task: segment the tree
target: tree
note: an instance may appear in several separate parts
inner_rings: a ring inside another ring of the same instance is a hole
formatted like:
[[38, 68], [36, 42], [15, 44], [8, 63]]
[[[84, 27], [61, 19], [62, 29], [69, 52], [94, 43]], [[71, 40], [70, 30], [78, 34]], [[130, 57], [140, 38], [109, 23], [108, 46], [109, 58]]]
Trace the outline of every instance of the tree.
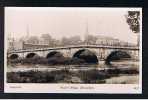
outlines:
[[41, 37], [43, 41], [44, 44], [46, 44], [50, 45], [52, 41], [52, 37], [48, 34], [42, 34]]
[[67, 38], [68, 37], [64, 37], [61, 39], [61, 43], [63, 46], [68, 45], [78, 45], [82, 43], [82, 41], [80, 37], [81, 36], [74, 36]]
[[87, 35], [85, 38], [84, 42], [87, 44], [96, 44], [97, 38], [96, 36], [91, 35]]
[[82, 41], [80, 37], [81, 36], [73, 36], [69, 38], [69, 44], [72, 45], [78, 45], [82, 43]]
[[56, 39], [53, 40], [53, 45], [56, 46], [61, 46], [61, 41]]
[[15, 50], [15, 39], [11, 37], [8, 37], [8, 50]]
[[29, 39], [27, 41], [27, 43], [35, 44], [39, 44], [39, 40], [37, 36], [33, 36], [29, 37]]
[[61, 39], [61, 45], [64, 46], [69, 45], [69, 41], [70, 42], [68, 38], [64, 37]]
[[128, 11], [128, 15], [126, 16], [127, 22], [130, 27], [131, 30], [135, 33], [139, 33], [140, 29], [140, 22], [139, 24], [140, 18], [140, 12], [138, 11]]
[[[128, 24], [129, 25], [131, 30], [135, 33], [139, 33], [140, 31], [140, 21], [139, 23], [140, 19], [140, 11], [128, 11], [128, 13], [126, 17], [126, 20]], [[139, 34], [137, 34], [137, 45], [139, 45]]]

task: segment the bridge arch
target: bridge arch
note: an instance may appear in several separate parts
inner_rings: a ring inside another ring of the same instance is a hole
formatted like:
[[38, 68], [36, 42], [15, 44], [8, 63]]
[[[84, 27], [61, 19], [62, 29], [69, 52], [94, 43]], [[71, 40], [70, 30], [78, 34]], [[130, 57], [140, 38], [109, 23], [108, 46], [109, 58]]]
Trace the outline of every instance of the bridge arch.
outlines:
[[13, 60], [19, 58], [19, 55], [17, 54], [11, 54], [8, 58]]
[[63, 57], [63, 54], [61, 52], [57, 51], [53, 51], [49, 52], [46, 56], [46, 58], [57, 57]]
[[77, 51], [73, 54], [72, 58], [75, 58], [82, 59], [87, 63], [98, 63], [98, 61], [99, 61], [97, 56], [96, 53], [91, 50], [87, 49], [81, 49]]
[[112, 51], [106, 58], [105, 60], [106, 64], [110, 64], [111, 61], [115, 61], [119, 60], [130, 59], [131, 57], [131, 56], [128, 52], [119, 50], [115, 50], [117, 51]]
[[28, 53], [26, 56], [26, 58], [32, 58], [36, 56], [37, 58], [38, 54], [36, 53], [30, 52], [32, 53]]

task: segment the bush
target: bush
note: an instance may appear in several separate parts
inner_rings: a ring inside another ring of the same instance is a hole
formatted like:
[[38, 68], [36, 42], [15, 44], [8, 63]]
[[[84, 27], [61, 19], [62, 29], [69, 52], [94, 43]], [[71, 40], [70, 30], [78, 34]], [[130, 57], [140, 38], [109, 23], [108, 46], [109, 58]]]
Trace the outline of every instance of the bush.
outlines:
[[64, 80], [64, 78], [70, 75], [69, 71], [67, 70], [56, 70], [58, 71], [54, 71], [48, 72], [49, 71], [44, 72], [40, 71], [36, 71], [20, 72], [7, 72], [7, 80], [8, 78], [7, 82], [10, 83], [55, 83], [61, 80]]
[[85, 83], [95, 83], [99, 81], [97, 80], [101, 80], [111, 77], [109, 75], [103, 72], [101, 72], [95, 69], [91, 70], [81, 71], [79, 71], [79, 76], [84, 82]]

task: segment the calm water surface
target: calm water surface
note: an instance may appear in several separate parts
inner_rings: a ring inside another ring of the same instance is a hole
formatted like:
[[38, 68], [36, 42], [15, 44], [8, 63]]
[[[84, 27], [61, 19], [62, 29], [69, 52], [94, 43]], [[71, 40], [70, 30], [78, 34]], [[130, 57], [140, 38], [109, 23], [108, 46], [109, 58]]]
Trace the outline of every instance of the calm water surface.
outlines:
[[110, 65], [103, 64], [105, 63], [102, 61], [98, 64], [86, 65], [37, 65], [39, 64], [33, 65], [20, 65], [22, 64], [14, 65], [8, 65], [7, 70], [8, 72], [12, 72], [25, 71], [35, 70], [42, 71], [50, 71], [57, 70], [66, 69], [64, 68], [75, 71], [76, 70], [87, 70], [96, 69], [100, 70], [114, 68], [135, 68], [139, 69], [139, 62], [135, 61], [128, 61], [116, 62], [112, 62], [112, 64]]
[[[9, 72], [23, 72], [32, 71], [30, 70], [35, 71], [50, 71], [48, 72], [58, 70], [67, 69], [71, 71], [88, 70], [95, 69], [100, 70], [111, 69], [115, 69], [117, 68], [122, 69], [122, 68], [124, 69], [129, 68], [127, 69], [131, 69], [133, 68], [139, 71], [139, 62], [135, 61], [128, 61], [116, 62], [112, 62], [112, 64], [111, 65], [107, 65], [106, 65], [103, 61], [99, 62], [99, 64], [87, 65], [57, 65], [53, 66], [41, 65], [20, 65], [22, 64], [14, 65], [8, 65], [7, 70]], [[139, 74], [124, 74], [114, 77], [110, 77], [112, 78], [105, 79], [105, 83], [108, 84], [138, 84], [139, 82]]]

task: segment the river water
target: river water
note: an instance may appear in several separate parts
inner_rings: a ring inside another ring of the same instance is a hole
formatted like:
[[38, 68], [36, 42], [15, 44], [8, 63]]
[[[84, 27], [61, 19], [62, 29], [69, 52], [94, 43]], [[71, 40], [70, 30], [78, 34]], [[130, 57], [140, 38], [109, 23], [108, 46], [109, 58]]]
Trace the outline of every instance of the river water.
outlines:
[[104, 64], [104, 61], [102, 61], [98, 64], [80, 65], [37, 65], [39, 64], [33, 65], [23, 65], [19, 64], [15, 65], [8, 65], [7, 70], [7, 72], [11, 72], [26, 71], [34, 70], [43, 71], [47, 71], [60, 70], [66, 68], [70, 70], [90, 70], [95, 68], [96, 69], [101, 70], [105, 69], [118, 68], [124, 69], [125, 68], [135, 68], [139, 69], [139, 62], [135, 61], [127, 61], [117, 62], [113, 62], [111, 63], [113, 64], [109, 65]]
[[[99, 62], [99, 64], [85, 65], [53, 65], [55, 66], [47, 65], [37, 65], [39, 64], [33, 65], [23, 65], [19, 64], [15, 65], [8, 65], [7, 70], [7, 72], [20, 72], [37, 71], [48, 71], [48, 72], [57, 70], [68, 69], [70, 71], [84, 71], [88, 70], [87, 71], [95, 69], [99, 71], [100, 70], [117, 69], [115, 68], [122, 69], [133, 69], [133, 68], [139, 71], [139, 62], [135, 61], [126, 61], [114, 62], [113, 61], [111, 65], [108, 65], [104, 64], [104, 61], [100, 61], [102, 62]], [[123, 74], [116, 77], [114, 77], [107, 79], [106, 78], [106, 83], [111, 84], [116, 84], [120, 83], [129, 84], [137, 84], [139, 81], [139, 74]]]

